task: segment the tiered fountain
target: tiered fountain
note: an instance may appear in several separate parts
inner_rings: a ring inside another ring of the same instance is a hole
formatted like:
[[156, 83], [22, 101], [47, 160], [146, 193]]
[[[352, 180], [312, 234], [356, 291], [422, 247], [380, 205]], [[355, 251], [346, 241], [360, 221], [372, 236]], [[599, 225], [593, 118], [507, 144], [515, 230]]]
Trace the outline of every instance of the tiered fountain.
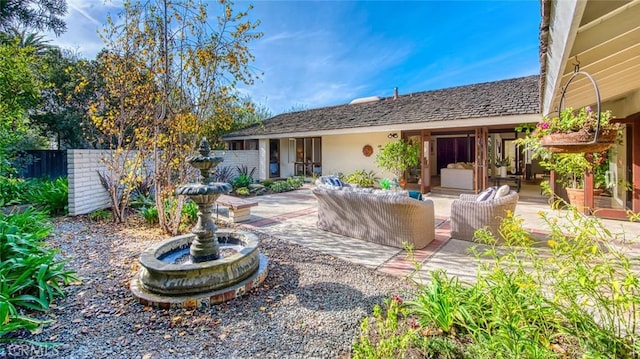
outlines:
[[231, 186], [227, 183], [214, 183], [210, 173], [224, 158], [210, 156], [209, 142], [204, 137], [199, 146], [200, 155], [187, 157], [187, 161], [201, 173], [200, 183], [189, 184], [178, 187], [175, 192], [178, 195], [186, 195], [198, 205], [199, 210], [197, 223], [190, 234], [173, 237], [149, 248], [142, 253], [139, 261], [142, 268], [139, 273], [131, 282], [131, 292], [142, 304], [161, 308], [178, 307], [196, 307], [223, 302], [241, 295], [260, 284], [267, 275], [267, 258], [257, 250], [259, 241], [254, 234], [237, 230], [225, 229], [218, 229], [212, 216], [212, 210], [217, 199], [221, 194], [230, 192]]

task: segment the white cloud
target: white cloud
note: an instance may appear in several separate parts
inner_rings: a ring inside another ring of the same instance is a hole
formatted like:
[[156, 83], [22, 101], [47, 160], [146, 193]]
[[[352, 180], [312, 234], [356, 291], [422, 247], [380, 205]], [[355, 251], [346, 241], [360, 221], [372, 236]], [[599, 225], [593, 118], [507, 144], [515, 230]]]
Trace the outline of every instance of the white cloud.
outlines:
[[89, 14], [89, 13], [80, 7], [78, 7], [71, 3], [68, 3], [69, 7], [71, 10], [79, 13], [87, 19], [98, 27], [102, 27], [102, 23]]

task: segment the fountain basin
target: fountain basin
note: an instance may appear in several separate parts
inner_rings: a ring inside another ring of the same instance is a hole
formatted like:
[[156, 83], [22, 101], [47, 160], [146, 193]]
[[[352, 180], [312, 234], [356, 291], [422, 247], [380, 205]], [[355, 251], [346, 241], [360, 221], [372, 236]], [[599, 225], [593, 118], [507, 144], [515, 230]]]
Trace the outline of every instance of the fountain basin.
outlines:
[[259, 252], [257, 248], [259, 242], [257, 236], [251, 233], [228, 229], [221, 229], [216, 232], [222, 253], [226, 253], [223, 257], [215, 260], [195, 263], [177, 263], [172, 257], [180, 258], [182, 252], [188, 253], [190, 245], [197, 238], [193, 233], [174, 237], [154, 245], [143, 252], [140, 257], [141, 270], [131, 283], [131, 289], [134, 295], [142, 304], [164, 308], [175, 306], [184, 307], [192, 307], [223, 302], [234, 298], [260, 284], [267, 275], [267, 258]]

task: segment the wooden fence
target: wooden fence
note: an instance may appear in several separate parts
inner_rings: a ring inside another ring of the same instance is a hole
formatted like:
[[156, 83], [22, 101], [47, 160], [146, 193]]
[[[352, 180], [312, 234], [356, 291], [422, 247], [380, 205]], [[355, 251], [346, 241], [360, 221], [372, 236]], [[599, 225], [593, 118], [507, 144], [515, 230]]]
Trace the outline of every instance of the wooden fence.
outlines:
[[53, 179], [67, 176], [67, 155], [66, 150], [26, 150], [21, 153], [20, 156], [19, 174], [21, 178], [46, 178]]

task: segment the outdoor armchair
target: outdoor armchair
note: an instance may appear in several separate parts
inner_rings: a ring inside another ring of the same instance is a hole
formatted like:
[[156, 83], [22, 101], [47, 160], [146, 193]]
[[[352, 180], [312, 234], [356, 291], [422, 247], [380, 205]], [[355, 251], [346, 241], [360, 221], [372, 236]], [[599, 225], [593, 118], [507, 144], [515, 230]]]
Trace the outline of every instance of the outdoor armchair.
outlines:
[[469, 240], [473, 240], [475, 231], [485, 227], [489, 229], [494, 236], [498, 237], [498, 229], [503, 219], [506, 215], [508, 211], [515, 211], [517, 202], [519, 198], [518, 194], [514, 191], [510, 191], [507, 195], [499, 198], [486, 201], [477, 201], [477, 195], [469, 194], [461, 194], [459, 198], [453, 201], [451, 205], [451, 237], [456, 239]]

